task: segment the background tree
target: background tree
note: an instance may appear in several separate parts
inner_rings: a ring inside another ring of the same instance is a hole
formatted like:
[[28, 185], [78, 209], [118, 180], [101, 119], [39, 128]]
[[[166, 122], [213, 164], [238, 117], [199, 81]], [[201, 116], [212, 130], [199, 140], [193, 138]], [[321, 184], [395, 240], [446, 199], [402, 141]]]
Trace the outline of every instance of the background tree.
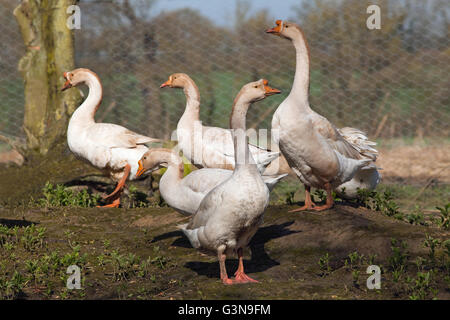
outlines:
[[13, 12], [19, 25], [26, 49], [26, 53], [19, 62], [19, 69], [24, 79], [25, 101], [24, 129], [27, 137], [27, 153], [36, 152], [46, 155], [50, 149], [61, 144], [64, 140], [69, 117], [80, 102], [80, 95], [77, 90], [70, 90], [64, 93], [60, 91], [64, 81], [62, 76], [63, 72], [72, 70], [74, 66], [73, 32], [66, 25], [67, 16], [66, 9], [77, 1], [74, 0], [23, 0]]

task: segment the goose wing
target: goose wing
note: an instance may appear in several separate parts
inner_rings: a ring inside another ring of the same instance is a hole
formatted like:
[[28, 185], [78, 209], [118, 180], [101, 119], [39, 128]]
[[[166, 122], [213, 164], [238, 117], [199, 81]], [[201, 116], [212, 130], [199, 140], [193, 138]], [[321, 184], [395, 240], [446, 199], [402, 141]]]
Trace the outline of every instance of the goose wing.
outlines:
[[142, 144], [161, 141], [160, 140], [142, 135], [134, 132], [126, 128], [119, 125], [114, 124], [102, 123], [98, 123], [91, 127], [89, 131], [89, 135], [95, 139], [100, 146], [111, 148], [134, 148]]
[[342, 155], [348, 158], [355, 159], [361, 159], [363, 158], [361, 154], [355, 147], [355, 146], [344, 138], [336, 127], [332, 124], [324, 117], [316, 113], [311, 117], [314, 129], [322, 136], [331, 148], [337, 151]]

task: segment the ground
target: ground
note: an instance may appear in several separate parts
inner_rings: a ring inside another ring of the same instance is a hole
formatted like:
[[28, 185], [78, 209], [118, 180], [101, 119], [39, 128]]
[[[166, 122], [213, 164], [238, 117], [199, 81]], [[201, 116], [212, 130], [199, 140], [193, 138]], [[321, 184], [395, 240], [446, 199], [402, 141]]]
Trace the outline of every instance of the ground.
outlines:
[[[386, 183], [379, 186], [378, 197], [371, 195], [363, 203], [339, 202], [333, 209], [321, 212], [288, 213], [302, 202], [302, 192], [294, 179], [283, 181], [275, 190], [271, 204], [265, 214], [264, 223], [245, 252], [245, 267], [249, 275], [260, 283], [229, 286], [224, 286], [219, 279], [219, 269], [216, 257], [194, 250], [176, 226], [188, 220], [168, 207], [153, 204], [131, 209], [125, 200], [123, 209], [101, 209], [93, 207], [56, 206], [42, 191], [46, 181], [64, 184], [77, 191], [87, 188], [96, 192], [111, 190], [112, 185], [99, 178], [97, 172], [64, 152], [43, 161], [37, 161], [31, 166], [8, 166], [0, 169], [0, 282], [0, 298], [51, 299], [433, 299], [450, 299], [450, 250], [449, 231], [438, 224], [439, 214], [436, 206], [443, 207], [448, 201], [449, 185], [437, 179], [431, 182], [424, 189], [421, 183], [405, 185]], [[366, 285], [368, 264], [381, 266], [381, 290], [369, 290]], [[81, 290], [66, 289], [67, 267], [74, 264], [81, 268]], [[232, 276], [237, 267], [237, 257], [230, 257], [227, 263], [228, 274]], [[134, 184], [138, 189], [149, 184], [145, 181]], [[386, 190], [393, 194], [393, 200], [383, 194]]]

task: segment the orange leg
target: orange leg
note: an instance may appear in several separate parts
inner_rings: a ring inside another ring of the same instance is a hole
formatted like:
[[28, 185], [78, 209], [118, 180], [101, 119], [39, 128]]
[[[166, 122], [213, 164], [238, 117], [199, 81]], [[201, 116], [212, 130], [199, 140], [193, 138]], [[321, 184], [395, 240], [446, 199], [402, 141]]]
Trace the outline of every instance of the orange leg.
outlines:
[[113, 198], [112, 202], [109, 204], [102, 206], [98, 206], [96, 207], [103, 208], [118, 208], [120, 204], [120, 200], [121, 192], [120, 193], [116, 193], [116, 194]]
[[326, 204], [322, 206], [317, 206], [313, 208], [313, 210], [318, 211], [320, 211], [332, 208], [334, 204], [334, 200], [332, 195], [331, 184], [326, 182], [325, 187], [327, 195]]
[[310, 191], [311, 187], [305, 185], [305, 205], [297, 209], [295, 209], [288, 212], [297, 212], [301, 211], [310, 210], [314, 208], [315, 204], [312, 200]]
[[228, 278], [228, 274], [227, 273], [225, 264], [226, 258], [226, 254], [224, 254], [224, 248], [220, 248], [219, 250], [218, 248], [218, 255], [220, 270], [220, 277], [222, 281], [222, 283], [226, 285], [230, 285], [234, 283], [233, 280]]
[[120, 198], [123, 188], [128, 177], [130, 173], [131, 168], [132, 167], [128, 164], [125, 165], [124, 173], [122, 177], [118, 183], [114, 191], [110, 194], [102, 198], [105, 200], [109, 199], [113, 201], [111, 203], [104, 206], [97, 206], [100, 207], [109, 208], [111, 207], [118, 208], [120, 204]]
[[114, 196], [119, 192], [122, 191], [123, 188], [128, 177], [130, 173], [131, 168], [132, 167], [128, 164], [125, 165], [124, 173], [122, 177], [118, 183], [114, 191], [110, 194], [104, 197], [105, 200]]
[[237, 270], [235, 273], [235, 283], [246, 283], [251, 282], [258, 283], [258, 281], [253, 279], [246, 275], [244, 271], [243, 260], [243, 249], [241, 248], [239, 248], [237, 252], [238, 253], [239, 261], [239, 265]]

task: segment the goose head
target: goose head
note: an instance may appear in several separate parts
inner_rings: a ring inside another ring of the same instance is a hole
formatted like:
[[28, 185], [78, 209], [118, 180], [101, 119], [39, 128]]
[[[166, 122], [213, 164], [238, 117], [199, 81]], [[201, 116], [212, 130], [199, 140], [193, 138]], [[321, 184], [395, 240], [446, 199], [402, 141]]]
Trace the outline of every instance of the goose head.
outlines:
[[87, 69], [82, 68], [78, 68], [68, 72], [63, 72], [63, 76], [66, 81], [64, 85], [60, 91], [64, 91], [70, 88], [75, 87], [88, 81], [88, 78], [89, 74], [95, 76], [99, 82], [98, 76], [93, 72]]
[[166, 167], [171, 163], [179, 163], [181, 160], [175, 154], [171, 149], [161, 148], [155, 148], [151, 149], [144, 154], [138, 162], [138, 169], [136, 174], [137, 178], [146, 172], [151, 172], [156, 170], [160, 168], [161, 166]]
[[302, 36], [302, 32], [299, 26], [293, 23], [284, 21], [282, 20], [277, 20], [276, 22], [276, 26], [272, 28], [266, 30], [266, 33], [268, 33], [280, 36], [284, 38], [292, 40], [298, 37], [299, 35]]
[[175, 73], [171, 75], [170, 75], [167, 81], [162, 84], [161, 84], [160, 88], [168, 87], [173, 88], [184, 88], [187, 84], [192, 82], [192, 80], [187, 74], [183, 73]]
[[236, 98], [236, 102], [238, 100], [243, 103], [251, 103], [262, 100], [267, 97], [272, 95], [281, 93], [281, 91], [277, 89], [273, 88], [268, 85], [268, 80], [264, 79], [259, 80], [254, 82], [251, 82], [243, 86]]

